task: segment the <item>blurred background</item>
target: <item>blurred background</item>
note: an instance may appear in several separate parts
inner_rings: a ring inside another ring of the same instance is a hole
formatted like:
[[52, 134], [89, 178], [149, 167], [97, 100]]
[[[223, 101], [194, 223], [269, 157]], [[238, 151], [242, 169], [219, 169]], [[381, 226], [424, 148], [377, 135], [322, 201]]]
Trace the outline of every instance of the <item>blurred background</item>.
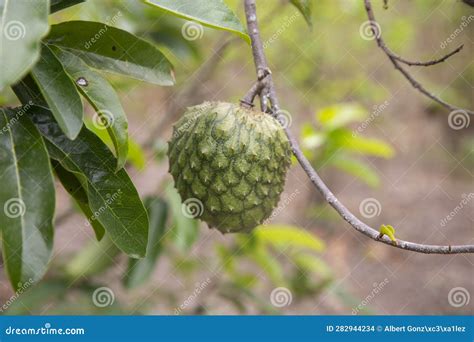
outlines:
[[[251, 235], [224, 235], [182, 215], [180, 199], [167, 172], [166, 142], [171, 135], [171, 124], [178, 119], [186, 107], [208, 100], [238, 102], [254, 82], [255, 73], [250, 46], [237, 36], [190, 24], [137, 1], [89, 1], [51, 16], [52, 23], [70, 20], [94, 20], [126, 29], [156, 43], [173, 63], [178, 84], [167, 89], [119, 77], [110, 76], [128, 116], [132, 140], [128, 170], [149, 209], [152, 223], [152, 254], [137, 267], [106, 238], [97, 243], [88, 223], [58, 183], [55, 249], [49, 271], [40, 283], [15, 295], [2, 271], [0, 278], [0, 302], [8, 304], [3, 314], [345, 314], [473, 314], [474, 301], [473, 255], [424, 255], [398, 249], [368, 239], [346, 224], [321, 198], [297, 163], [290, 169], [284, 193], [272, 216]], [[385, 223], [394, 226], [397, 238], [428, 244], [474, 244], [473, 125], [467, 115], [460, 124], [448, 119], [448, 112], [413, 89], [363, 29], [367, 19], [362, 0], [314, 0], [311, 18], [306, 18], [287, 0], [259, 0], [257, 6], [264, 44], [280, 100], [292, 132], [299, 137], [304, 152], [339, 199], [369, 225], [376, 228]], [[372, 2], [384, 39], [394, 51], [411, 60], [429, 60], [443, 55], [464, 43], [464, 50], [442, 63], [429, 67], [408, 67], [413, 76], [434, 93], [459, 107], [473, 109], [474, 62], [473, 57], [474, 9], [458, 0], [390, 0], [385, 10], [382, 1]], [[14, 105], [18, 103], [11, 91], [0, 93], [0, 105]], [[244, 22], [243, 6], [240, 0], [225, 1]], [[95, 111], [88, 109], [91, 119]]]

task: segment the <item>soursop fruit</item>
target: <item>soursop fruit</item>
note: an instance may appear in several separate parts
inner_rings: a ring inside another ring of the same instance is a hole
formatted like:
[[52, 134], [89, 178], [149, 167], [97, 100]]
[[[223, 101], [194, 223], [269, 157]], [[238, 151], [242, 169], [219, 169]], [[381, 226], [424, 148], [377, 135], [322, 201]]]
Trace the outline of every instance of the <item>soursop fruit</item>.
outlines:
[[168, 148], [170, 171], [174, 179], [176, 187], [183, 201], [183, 211], [191, 210], [191, 215], [208, 223], [209, 227], [213, 227], [224, 233], [231, 232], [248, 232], [268, 218], [275, 207], [283, 190], [287, 171], [291, 162], [291, 151], [289, 142], [279, 122], [269, 115], [252, 109], [247, 109], [235, 104], [219, 102], [208, 102], [188, 108], [184, 115], [173, 127], [173, 135]]

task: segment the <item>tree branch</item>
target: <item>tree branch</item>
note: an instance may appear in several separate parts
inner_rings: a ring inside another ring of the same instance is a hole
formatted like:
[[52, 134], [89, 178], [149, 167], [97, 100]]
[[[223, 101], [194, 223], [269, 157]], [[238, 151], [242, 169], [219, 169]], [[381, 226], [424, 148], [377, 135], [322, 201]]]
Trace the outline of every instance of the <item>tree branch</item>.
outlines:
[[376, 20], [372, 8], [370, 0], [364, 0], [365, 7], [371, 27], [374, 36], [377, 44], [388, 57], [396, 69], [410, 82], [412, 86], [423, 94], [451, 111], [461, 110], [469, 114], [474, 115], [473, 111], [457, 107], [443, 100], [429, 91], [410, 75], [400, 64], [401, 62], [410, 66], [428, 66], [440, 63], [457, 53], [463, 48], [463, 44], [456, 49], [441, 58], [425, 62], [414, 62], [407, 60], [391, 51], [384, 42], [379, 25]]
[[250, 108], [254, 106], [253, 103], [256, 96], [261, 93], [265, 86], [265, 83], [261, 81], [256, 81], [252, 86], [247, 93], [240, 101], [241, 105], [247, 108]]
[[[338, 212], [343, 219], [359, 232], [376, 241], [384, 243], [393, 247], [416, 252], [431, 254], [443, 254], [474, 253], [474, 245], [447, 246], [429, 245], [415, 243], [396, 239], [398, 244], [393, 244], [391, 240], [385, 236], [380, 237], [380, 233], [360, 220], [347, 208], [341, 203], [325, 184], [311, 165], [300, 149], [297, 141], [290, 132], [288, 128], [284, 128], [286, 134], [289, 140], [293, 153], [308, 176], [314, 186], [322, 195], [329, 204]], [[257, 74], [258, 75], [259, 70], [264, 70], [268, 69], [263, 47], [260, 36], [257, 19], [255, 0], [245, 0], [245, 10], [248, 29], [252, 42], [252, 48]], [[272, 104], [272, 114], [276, 115], [279, 108], [278, 100], [271, 75], [265, 79], [265, 85], [264, 89], [268, 89], [268, 95]]]
[[459, 52], [463, 49], [464, 45], [463, 44], [459, 46], [454, 50], [447, 54], [437, 59], [432, 60], [424, 62], [416, 61], [411, 61], [404, 58], [399, 55], [396, 54], [391, 50], [384, 44], [381, 47], [386, 53], [387, 54], [394, 58], [398, 60], [398, 61], [410, 66], [430, 66], [438, 64], [443, 62], [449, 58], [450, 57]]

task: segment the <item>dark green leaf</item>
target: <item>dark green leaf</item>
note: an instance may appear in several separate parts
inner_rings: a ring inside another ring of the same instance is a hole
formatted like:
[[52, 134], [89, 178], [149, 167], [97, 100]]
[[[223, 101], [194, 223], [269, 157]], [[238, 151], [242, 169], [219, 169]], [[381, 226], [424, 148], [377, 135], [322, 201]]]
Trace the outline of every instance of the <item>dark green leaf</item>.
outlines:
[[[128, 144], [128, 151], [127, 160], [132, 165], [139, 170], [145, 169], [146, 164], [146, 158], [145, 153], [142, 147], [133, 138], [129, 137]], [[91, 120], [85, 119], [84, 123], [86, 127], [101, 139], [107, 146], [113, 147], [113, 143], [108, 133], [94, 125]]]
[[21, 287], [27, 282], [31, 285], [42, 277], [46, 270], [51, 253], [53, 242], [53, 230], [52, 221], [54, 216], [55, 202], [55, 192], [48, 155], [42, 138], [37, 130], [27, 117], [29, 107], [24, 107], [16, 110], [0, 109], [0, 226], [2, 234], [4, 263], [7, 274], [14, 289]]
[[31, 73], [33, 78], [37, 84], [40, 91], [59, 125], [68, 138], [75, 139], [82, 127], [83, 111], [82, 101], [74, 83], [70, 78], [57, 58], [48, 46], [43, 45], [41, 60], [36, 64]]
[[63, 281], [55, 279], [53, 280], [45, 279], [34, 287], [34, 291], [27, 291], [21, 294], [21, 295], [17, 300], [11, 301], [11, 305], [1, 313], [4, 315], [32, 315], [36, 314], [41, 315], [45, 315], [44, 308], [51, 306], [52, 302], [64, 300], [66, 294], [71, 291], [69, 284]]
[[143, 257], [146, 253], [148, 226], [148, 219], [146, 211], [131, 180], [124, 169], [116, 171], [116, 159], [108, 148], [100, 139], [84, 127], [74, 142], [64, 136], [54, 119], [50, 111], [35, 106], [31, 117], [45, 138], [51, 158], [58, 160], [67, 171], [72, 172], [77, 176], [81, 184], [86, 188], [89, 204], [95, 218], [100, 222], [116, 245], [131, 257]]
[[117, 169], [123, 168], [127, 160], [128, 148], [128, 124], [126, 115], [120, 103], [120, 100], [113, 88], [99, 73], [92, 70], [78, 57], [73, 54], [55, 47], [52, 50], [60, 60], [67, 73], [71, 76], [80, 92], [84, 95], [96, 111], [93, 122], [96, 127], [101, 130], [107, 130], [113, 143], [118, 161]]
[[98, 69], [129, 76], [133, 78], [160, 85], [170, 86], [174, 84], [174, 78], [171, 64], [161, 52], [152, 44], [128, 32], [102, 23], [85, 21], [71, 21], [51, 26], [51, 31], [47, 38], [50, 43], [69, 50], [80, 57], [88, 64]]
[[[191, 58], [198, 60], [201, 58], [201, 52], [198, 45], [195, 41], [183, 39], [183, 30], [182, 26], [183, 24], [181, 20], [177, 20], [174, 16], [164, 16], [158, 21], [154, 20], [140, 21], [139, 31], [142, 36], [148, 35], [158, 46], [167, 48], [168, 49], [181, 60], [185, 61]], [[151, 12], [155, 12], [153, 8], [150, 7]], [[153, 16], [155, 19], [156, 12]]]
[[86, 217], [89, 223], [92, 227], [95, 233], [97, 240], [101, 240], [104, 235], [105, 230], [98, 220], [96, 220], [89, 206], [89, 203], [86, 191], [81, 183], [74, 173], [70, 172], [63, 168], [59, 162], [52, 160], [53, 168], [57, 177], [68, 193], [72, 196], [79, 207]]
[[[195, 0], [191, 1], [187, 0], [141, 0], [146, 3], [157, 7], [165, 11], [182, 18], [198, 22], [206, 26], [236, 33], [249, 42], [250, 40], [245, 30], [237, 16], [228, 7], [222, 0]], [[192, 27], [196, 30], [203, 29], [198, 27]], [[183, 28], [184, 33], [186, 28]]]
[[16, 82], [23, 77], [39, 58], [40, 54], [40, 42], [42, 37], [46, 35], [49, 29], [48, 18], [49, 0], [37, 0], [34, 4], [30, 1], [16, 1], [0, 0], [0, 92], [7, 86]]
[[290, 0], [291, 3], [300, 11], [303, 16], [309, 27], [312, 27], [312, 0]]
[[163, 247], [163, 239], [166, 227], [166, 222], [168, 210], [167, 203], [163, 200], [159, 198], [147, 198], [145, 201], [145, 206], [148, 212], [149, 218], [149, 236], [147, 250], [147, 254], [145, 258], [139, 260], [130, 258], [127, 272], [124, 278], [124, 283], [128, 288], [132, 288], [144, 283], [151, 275], [161, 252]]
[[196, 219], [189, 218], [183, 215], [181, 197], [171, 183], [166, 189], [166, 193], [173, 219], [172, 230], [173, 228], [173, 239], [178, 248], [183, 252], [189, 251], [189, 249], [198, 237], [199, 229], [199, 225]]
[[51, 2], [50, 9], [50, 13], [54, 13], [61, 10], [75, 5], [86, 1], [84, 0], [52, 0]]

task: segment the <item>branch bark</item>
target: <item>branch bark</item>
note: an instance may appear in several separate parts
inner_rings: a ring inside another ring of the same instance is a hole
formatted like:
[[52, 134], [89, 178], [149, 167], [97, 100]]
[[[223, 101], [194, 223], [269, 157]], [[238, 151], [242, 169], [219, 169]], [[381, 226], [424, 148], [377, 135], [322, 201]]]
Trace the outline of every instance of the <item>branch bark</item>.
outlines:
[[390, 49], [388, 47], [382, 37], [380, 26], [376, 20], [370, 0], [364, 0], [365, 7], [374, 37], [378, 46], [387, 56], [395, 67], [410, 83], [413, 87], [426, 96], [451, 111], [463, 111], [471, 115], [474, 115], [473, 111], [466, 109], [460, 108], [449, 103], [440, 98], [429, 91], [421, 84], [406, 70], [399, 64], [401, 63], [411, 66], [431, 66], [442, 62], [462, 50], [463, 45], [459, 46], [457, 49], [438, 59], [425, 62], [416, 62], [410, 61], [396, 54]]
[[[352, 212], [341, 203], [325, 184], [302, 152], [297, 141], [288, 128], [284, 127], [285, 132], [289, 140], [293, 153], [316, 189], [320, 192], [325, 199], [339, 214], [348, 223], [359, 232], [372, 239], [400, 249], [429, 254], [445, 254], [474, 253], [474, 245], [443, 246], [439, 245], [425, 245], [397, 239], [397, 244], [395, 244], [386, 236], [381, 237], [379, 231], [369, 226], [356, 217]], [[245, 10], [249, 35], [252, 41], [252, 49], [257, 75], [259, 76], [259, 70], [268, 70], [268, 67], [259, 31], [256, 10], [256, 0], [245, 0]], [[265, 81], [261, 80], [256, 82], [264, 82], [261, 92], [268, 89], [268, 95], [272, 105], [272, 115], [276, 116], [279, 110], [279, 104], [272, 77], [269, 74]], [[398, 62], [391, 60], [398, 65]]]

